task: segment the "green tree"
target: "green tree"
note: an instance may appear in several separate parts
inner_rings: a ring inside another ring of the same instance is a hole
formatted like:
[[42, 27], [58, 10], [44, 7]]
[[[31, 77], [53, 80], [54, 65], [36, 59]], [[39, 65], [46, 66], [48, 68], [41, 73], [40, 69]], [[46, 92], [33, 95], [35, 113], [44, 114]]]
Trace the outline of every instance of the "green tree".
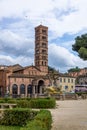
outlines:
[[84, 35], [78, 36], [75, 38], [75, 43], [76, 44], [72, 45], [72, 49], [77, 52], [78, 52], [80, 58], [84, 59], [82, 60], [87, 60], [87, 34], [82, 34]]
[[53, 86], [57, 86], [57, 82], [59, 75], [59, 73], [56, 69], [49, 66], [48, 67], [48, 72], [49, 70], [48, 74], [50, 82], [50, 85]]
[[79, 72], [80, 71], [80, 67], [79, 69], [78, 66], [76, 68], [72, 68], [67, 71], [70, 72]]

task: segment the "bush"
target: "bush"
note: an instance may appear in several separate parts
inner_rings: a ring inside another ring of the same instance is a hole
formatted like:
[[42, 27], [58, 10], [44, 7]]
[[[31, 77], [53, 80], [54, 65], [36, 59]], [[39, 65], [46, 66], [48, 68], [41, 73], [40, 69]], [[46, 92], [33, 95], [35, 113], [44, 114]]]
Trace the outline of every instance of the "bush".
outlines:
[[56, 103], [55, 99], [51, 98], [38, 98], [34, 99], [26, 98], [21, 99], [23, 98], [18, 99], [6, 98], [5, 99], [1, 99], [0, 102], [1, 103], [13, 103], [17, 104], [17, 107], [24, 108], [54, 108], [56, 104]]
[[31, 106], [30, 105], [30, 101], [26, 100], [18, 100], [17, 102], [17, 106], [21, 108], [30, 108]]
[[87, 92], [77, 92], [75, 93], [79, 95], [77, 96], [81, 96], [83, 94], [87, 94]]
[[0, 98], [0, 103], [16, 103], [16, 99], [8, 98], [2, 98], [1, 100]]
[[16, 104], [17, 103], [16, 99], [11, 99], [7, 101], [7, 103], [11, 103]]
[[5, 103], [5, 100], [1, 99], [0, 98], [0, 103]]
[[38, 120], [34, 120], [32, 121], [29, 123], [28, 123], [26, 127], [20, 129], [23, 130], [48, 130], [46, 127], [45, 123]]
[[50, 130], [51, 129], [52, 117], [50, 111], [46, 110], [40, 110], [40, 112], [36, 115], [34, 120], [28, 123], [26, 127], [25, 128], [21, 128], [21, 130]]
[[39, 121], [44, 122], [48, 130], [50, 130], [52, 121], [52, 117], [50, 111], [46, 110], [40, 110], [39, 114], [37, 114], [37, 117], [36, 115], [35, 120], [41, 120]]
[[32, 120], [33, 120], [35, 116], [36, 116], [38, 112], [37, 111], [33, 111], [28, 109], [21, 109], [17, 108], [19, 109], [15, 108], [17, 109], [9, 109], [4, 111], [3, 117], [4, 118], [0, 119], [0, 125], [11, 125], [22, 126], [26, 125], [27, 121]]
[[55, 99], [33, 99], [30, 101], [31, 107], [32, 108], [54, 108], [56, 104], [56, 103]]

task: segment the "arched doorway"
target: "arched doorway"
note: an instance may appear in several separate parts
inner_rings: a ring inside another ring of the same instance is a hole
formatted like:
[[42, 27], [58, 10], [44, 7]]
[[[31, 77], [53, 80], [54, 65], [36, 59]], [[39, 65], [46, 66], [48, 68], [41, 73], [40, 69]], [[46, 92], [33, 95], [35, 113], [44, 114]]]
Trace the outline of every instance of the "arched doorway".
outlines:
[[13, 97], [16, 97], [18, 94], [18, 87], [15, 83], [12, 87], [12, 93]]
[[39, 80], [37, 90], [38, 94], [42, 94], [44, 92], [43, 89], [44, 85], [44, 81], [43, 80]]
[[27, 93], [29, 96], [29, 93], [31, 97], [32, 93], [32, 85], [30, 83], [27, 87]]
[[2, 87], [0, 85], [0, 98], [2, 95]]
[[20, 86], [20, 94], [25, 94], [25, 86], [26, 85], [22, 84]]

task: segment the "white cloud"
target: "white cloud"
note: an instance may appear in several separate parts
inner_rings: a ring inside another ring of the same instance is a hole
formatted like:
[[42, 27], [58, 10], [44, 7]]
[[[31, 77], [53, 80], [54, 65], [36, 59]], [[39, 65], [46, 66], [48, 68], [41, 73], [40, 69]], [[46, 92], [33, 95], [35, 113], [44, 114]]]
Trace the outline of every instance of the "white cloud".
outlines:
[[32, 0], [0, 0], [0, 23], [2, 23], [0, 29], [0, 49], [1, 53], [0, 58], [0, 62], [9, 63], [20, 63], [24, 65], [26, 65], [29, 63], [33, 62], [34, 50], [34, 27], [38, 25], [42, 22], [42, 24], [48, 26], [49, 30], [49, 63], [53, 66], [62, 70], [63, 71], [69, 68], [70, 67], [78, 66], [83, 67], [87, 66], [87, 62], [85, 62], [82, 60], [77, 56], [70, 52], [70, 45], [71, 47], [73, 41], [61, 43], [60, 42], [61, 46], [58, 46], [58, 43], [54, 40], [60, 37], [63, 37], [65, 33], [66, 34], [77, 34], [82, 32], [83, 33], [87, 31], [87, 14], [86, 16], [87, 8], [87, 0], [36, 0], [38, 1]]
[[63, 72], [64, 71], [65, 71], [70, 68], [78, 66], [81, 67], [85, 66], [83, 67], [86, 67], [87, 65], [87, 61], [84, 61], [77, 56], [69, 52], [67, 48], [66, 50], [64, 47], [59, 46], [55, 44], [50, 44], [49, 47], [49, 64]]
[[27, 65], [31, 65], [33, 62], [33, 60], [30, 56], [29, 58], [27, 57], [22, 56], [18, 57], [13, 57], [6, 55], [8, 56], [2, 55], [0, 55], [0, 64], [5, 65], [10, 65], [19, 64], [24, 66]]
[[31, 56], [32, 58], [34, 50], [34, 46], [33, 41], [30, 40], [26, 38], [24, 38], [8, 30], [2, 30], [4, 31], [0, 31], [0, 46], [1, 52], [4, 52], [6, 54], [16, 56]]
[[[38, 1], [34, 4], [35, 1], [33, 0], [13, 0], [3, 0], [1, 1], [0, 2], [0, 16], [1, 18], [6, 17], [11, 17], [16, 18], [16, 17], [24, 19], [26, 18], [28, 21], [32, 22], [32, 26], [37, 26], [35, 25], [40, 24], [41, 21], [48, 26], [49, 26], [50, 31], [52, 31], [56, 37], [58, 36], [62, 36], [63, 34], [67, 32], [68, 33], [77, 33], [77, 32], [82, 30], [83, 28], [87, 28], [86, 19], [87, 19], [87, 15], [84, 14], [87, 12], [86, 4], [87, 6], [87, 1], [85, 0], [53, 0], [36, 0]], [[23, 23], [22, 26], [23, 28]], [[69, 13], [66, 13], [67, 12]]]

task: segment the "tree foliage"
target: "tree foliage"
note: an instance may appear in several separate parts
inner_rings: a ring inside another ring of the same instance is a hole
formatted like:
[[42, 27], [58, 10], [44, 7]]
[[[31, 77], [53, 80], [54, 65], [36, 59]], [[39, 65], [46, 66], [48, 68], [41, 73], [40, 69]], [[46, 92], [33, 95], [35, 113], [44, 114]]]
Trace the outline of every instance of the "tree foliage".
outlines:
[[79, 72], [80, 70], [80, 68], [76, 67], [77, 68], [72, 68], [67, 71], [69, 72]]
[[49, 66], [48, 67], [49, 75], [50, 85], [53, 86], [57, 86], [57, 82], [59, 75], [59, 73], [56, 69]]
[[56, 69], [50, 66], [48, 66], [48, 70], [54, 72], [55, 70]]
[[72, 49], [77, 52], [78, 52], [80, 58], [84, 59], [82, 60], [87, 60], [87, 34], [82, 34], [84, 35], [78, 36], [75, 38], [75, 43], [76, 44], [72, 45]]

